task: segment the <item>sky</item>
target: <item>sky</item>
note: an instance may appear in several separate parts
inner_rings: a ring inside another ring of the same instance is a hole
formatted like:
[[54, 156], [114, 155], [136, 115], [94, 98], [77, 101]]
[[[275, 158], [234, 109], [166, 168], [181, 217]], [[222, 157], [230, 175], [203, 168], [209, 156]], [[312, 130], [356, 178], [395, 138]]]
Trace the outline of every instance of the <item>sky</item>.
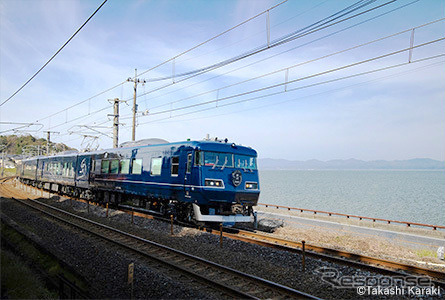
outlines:
[[[51, 140], [79, 149], [91, 145], [104, 149], [112, 147], [112, 123], [113, 105], [107, 100], [117, 98], [128, 101], [120, 103], [119, 143], [131, 140], [133, 83], [125, 81], [136, 76], [147, 83], [137, 85], [138, 109], [136, 139], [161, 138], [171, 142], [202, 139], [208, 135], [255, 148], [260, 158], [280, 158], [292, 160], [330, 159], [397, 160], [417, 158], [445, 159], [445, 41], [445, 20], [445, 0], [399, 0], [392, 2], [377, 0], [343, 17], [324, 19], [358, 2], [325, 0], [295, 1], [232, 0], [190, 1], [168, 0], [109, 0], [58, 55], [27, 85], [15, 96], [0, 107], [0, 134], [29, 134], [46, 138], [46, 131], [52, 131]], [[50, 58], [103, 2], [94, 0], [1, 0], [0, 5], [0, 103], [6, 100]], [[35, 124], [17, 131], [11, 130], [21, 125], [11, 125], [6, 122]], [[241, 56], [237, 61], [209, 69], [205, 68]], [[302, 35], [303, 30], [313, 24], [322, 27]], [[292, 40], [276, 45], [277, 41], [290, 36], [296, 36]], [[191, 75], [183, 74], [202, 69], [207, 71]], [[417, 48], [407, 51], [411, 44]], [[365, 11], [384, 4], [381, 8]], [[227, 30], [249, 19], [232, 30]]]

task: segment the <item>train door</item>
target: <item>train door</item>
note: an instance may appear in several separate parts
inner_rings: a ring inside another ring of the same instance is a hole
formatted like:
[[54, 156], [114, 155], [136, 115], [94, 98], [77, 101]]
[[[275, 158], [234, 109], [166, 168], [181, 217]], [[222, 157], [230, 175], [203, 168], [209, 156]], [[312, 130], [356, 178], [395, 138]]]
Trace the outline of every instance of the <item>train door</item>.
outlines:
[[186, 164], [184, 180], [184, 185], [185, 197], [187, 198], [191, 198], [191, 190], [192, 178], [191, 174], [192, 168], [192, 151], [189, 151], [185, 153], [187, 153], [186, 160]]

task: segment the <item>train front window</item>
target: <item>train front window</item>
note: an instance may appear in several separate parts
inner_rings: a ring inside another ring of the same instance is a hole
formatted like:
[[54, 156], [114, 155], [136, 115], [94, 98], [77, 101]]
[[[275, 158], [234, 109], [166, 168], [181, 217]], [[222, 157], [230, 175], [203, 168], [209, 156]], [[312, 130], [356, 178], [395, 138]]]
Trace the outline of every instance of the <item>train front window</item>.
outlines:
[[235, 167], [238, 168], [257, 170], [256, 158], [252, 156], [240, 155], [235, 155]]
[[204, 165], [206, 166], [229, 167], [233, 167], [233, 155], [229, 153], [209, 152], [204, 152]]

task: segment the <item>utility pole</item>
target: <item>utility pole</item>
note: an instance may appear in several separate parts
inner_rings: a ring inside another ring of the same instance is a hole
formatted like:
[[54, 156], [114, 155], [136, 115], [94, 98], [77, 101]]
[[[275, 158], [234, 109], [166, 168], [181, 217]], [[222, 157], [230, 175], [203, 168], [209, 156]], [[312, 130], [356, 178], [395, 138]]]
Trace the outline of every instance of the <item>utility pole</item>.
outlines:
[[142, 80], [137, 78], [137, 69], [135, 69], [135, 77], [133, 78], [128, 78], [127, 81], [130, 82], [134, 82], [134, 89], [133, 108], [132, 110], [133, 114], [133, 118], [132, 137], [132, 141], [135, 141], [135, 136], [136, 122], [137, 104], [136, 105], [137, 91], [137, 84], [140, 83], [145, 84], [146, 82], [146, 80]]
[[113, 131], [113, 148], [118, 148], [118, 139], [119, 121], [119, 99], [117, 98], [115, 99], [114, 100], [114, 112]]
[[4, 158], [4, 154], [5, 150], [7, 147], [7, 145], [0, 145], [0, 149], [2, 152], [2, 161], [1, 176], [2, 178], [4, 175], [4, 163], [5, 165]]
[[49, 149], [50, 137], [50, 133], [52, 132], [48, 131], [47, 132], [47, 140], [46, 151], [46, 155], [49, 156]]
[[107, 115], [113, 117], [113, 148], [118, 148], [118, 138], [119, 124], [120, 126], [119, 119], [119, 103], [122, 102], [127, 102], [119, 100], [119, 98], [114, 98], [116, 99], [108, 99], [108, 101], [114, 103], [113, 108], [114, 106], [114, 114], [112, 115]]
[[59, 132], [51, 131], [46, 131], [47, 133], [47, 140], [46, 151], [46, 155], [49, 156], [49, 152], [50, 154], [49, 149], [50, 141], [51, 133], [54, 133], [59, 134]]

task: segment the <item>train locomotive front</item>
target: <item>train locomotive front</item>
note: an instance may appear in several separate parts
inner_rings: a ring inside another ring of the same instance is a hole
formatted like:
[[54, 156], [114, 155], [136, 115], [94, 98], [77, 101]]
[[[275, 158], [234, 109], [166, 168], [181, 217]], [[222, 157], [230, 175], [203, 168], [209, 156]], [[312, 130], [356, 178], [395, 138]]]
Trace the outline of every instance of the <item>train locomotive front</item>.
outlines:
[[[199, 183], [199, 187], [195, 188], [193, 185], [187, 186], [188, 194], [186, 191], [185, 197], [190, 197], [193, 209], [194, 219], [205, 222], [248, 222], [252, 221], [252, 207], [257, 205], [260, 192], [256, 159], [257, 154], [256, 151], [250, 148], [233, 144], [213, 142], [203, 142], [196, 145], [194, 152], [194, 159], [195, 173], [197, 173]], [[193, 177], [192, 171], [189, 175]]]

